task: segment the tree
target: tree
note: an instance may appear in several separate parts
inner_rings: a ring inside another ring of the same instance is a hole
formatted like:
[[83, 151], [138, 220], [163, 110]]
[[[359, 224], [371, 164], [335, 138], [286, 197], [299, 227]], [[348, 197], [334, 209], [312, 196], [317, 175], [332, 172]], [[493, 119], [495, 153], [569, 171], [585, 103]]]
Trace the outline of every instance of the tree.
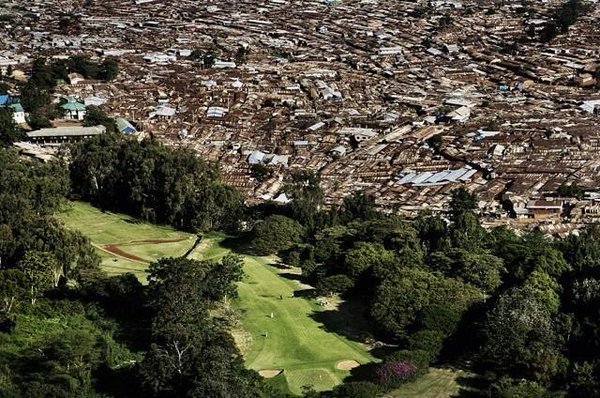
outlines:
[[98, 79], [102, 71], [100, 65], [93, 62], [85, 56], [81, 55], [77, 55], [69, 58], [68, 62], [68, 66], [71, 71], [75, 72], [80, 74], [86, 78], [93, 79]]
[[466, 188], [461, 187], [452, 191], [451, 200], [449, 206], [449, 210], [452, 217], [454, 222], [456, 222], [457, 217], [467, 212], [474, 211], [477, 207], [477, 202], [476, 197], [465, 189]]
[[316, 288], [320, 295], [331, 295], [336, 293], [343, 294], [354, 286], [354, 282], [347, 275], [339, 274], [321, 278], [318, 282]]
[[28, 281], [25, 275], [21, 270], [15, 269], [9, 269], [5, 270], [0, 270], [0, 311], [6, 314], [10, 314], [21, 299], [26, 298], [28, 294], [26, 289], [28, 285]]
[[115, 133], [117, 130], [117, 128], [115, 120], [107, 116], [105, 112], [100, 108], [96, 106], [92, 105], [87, 107], [86, 114], [83, 120], [83, 126], [94, 126], [101, 125], [105, 127], [107, 133]]
[[234, 283], [241, 281], [243, 274], [243, 259], [239, 256], [230, 254], [223, 257], [220, 264], [214, 265], [211, 269], [209, 276], [209, 284], [215, 290], [211, 294], [212, 300], [217, 300], [231, 298], [237, 297], [237, 287]]
[[345, 383], [335, 387], [330, 393], [326, 393], [325, 398], [374, 398], [379, 397], [382, 392], [381, 388], [375, 384], [370, 382], [364, 381], [357, 381], [355, 382], [345, 382]]
[[431, 270], [441, 272], [445, 275], [450, 277], [457, 278], [465, 282], [470, 283], [487, 293], [491, 293], [501, 285], [501, 275], [505, 270], [501, 259], [485, 252], [471, 252], [464, 249], [455, 248], [450, 249], [445, 252], [437, 252], [432, 254], [428, 261]]
[[318, 175], [312, 172], [300, 172], [292, 174], [292, 181], [285, 186], [283, 191], [287, 193], [292, 200], [288, 205], [288, 216], [301, 224], [309, 231], [314, 231], [322, 226], [326, 223], [320, 218], [320, 210], [323, 204], [323, 200], [324, 196], [322, 188], [320, 186], [320, 179]]
[[554, 313], [558, 312], [560, 305], [560, 297], [558, 293], [561, 289], [559, 283], [549, 275], [547, 273], [540, 271], [533, 271], [524, 283], [524, 286], [532, 289], [532, 291], [539, 303], [545, 307], [549, 313]]
[[14, 121], [13, 116], [13, 111], [9, 108], [0, 108], [0, 146], [10, 146], [14, 142], [22, 139], [24, 135], [21, 129], [18, 128]]
[[[485, 359], [497, 369], [504, 371], [518, 371], [522, 374], [534, 375], [534, 358], [539, 353], [545, 353], [556, 356], [562, 345], [561, 338], [554, 333], [555, 313], [549, 311], [548, 305], [539, 300], [539, 294], [531, 287], [520, 287], [511, 289], [500, 296], [495, 306], [488, 315], [483, 329], [486, 339], [482, 352]], [[556, 363], [552, 367], [545, 370], [547, 374], [557, 373], [558, 369]]]
[[[490, 387], [490, 397], [495, 398], [552, 398], [552, 394], [539, 384], [538, 383], [526, 380], [516, 380], [506, 377], [501, 379]], [[556, 398], [558, 398], [557, 394]]]
[[435, 327], [432, 331], [426, 328], [432, 326], [431, 322], [425, 322], [425, 329], [417, 332], [410, 336], [409, 341], [409, 346], [411, 350], [420, 350], [429, 353], [432, 360], [436, 358], [441, 351], [445, 336], [445, 333], [449, 330], [441, 330]]
[[38, 357], [33, 360], [39, 361], [39, 368], [38, 372], [43, 372], [47, 374], [44, 378], [50, 380], [60, 380], [69, 387], [65, 388], [74, 392], [88, 390], [91, 388], [92, 376], [92, 370], [97, 367], [101, 360], [101, 347], [99, 342], [95, 336], [86, 330], [67, 329], [45, 343], [40, 349], [42, 353], [41, 358]]
[[369, 220], [375, 218], [377, 214], [375, 210], [375, 199], [373, 195], [359, 191], [358, 191], [353, 194], [345, 197], [343, 201], [342, 211], [339, 218], [344, 223], [346, 223], [357, 220]]
[[561, 196], [568, 197], [574, 197], [580, 199], [582, 199], [584, 195], [584, 189], [575, 183], [573, 183], [569, 185], [563, 184], [557, 189], [557, 193]]
[[235, 256], [223, 260], [223, 264], [179, 258], [162, 259], [150, 265], [149, 272], [149, 291], [150, 303], [154, 311], [152, 326], [153, 342], [141, 365], [141, 376], [145, 385], [157, 396], [222, 397], [269, 397], [255, 372], [246, 370], [231, 338], [226, 331], [222, 330], [208, 314], [208, 309], [214, 301], [219, 300], [233, 288], [233, 283], [240, 278], [240, 260]]
[[245, 64], [247, 61], [250, 50], [248, 46], [240, 45], [237, 50], [236, 53], [235, 58], [238, 64]]
[[28, 119], [28, 123], [30, 127], [34, 130], [45, 128], [49, 128], [52, 127], [52, 124], [47, 116], [44, 111], [40, 110], [34, 110], [29, 114]]
[[203, 66], [206, 68], [210, 68], [215, 64], [216, 60], [216, 56], [214, 52], [212, 51], [207, 51], [209, 52], [205, 53], [202, 59]]
[[559, 247], [565, 258], [568, 264], [570, 264], [576, 272], [581, 273], [592, 272], [600, 267], [600, 227], [594, 225], [589, 227], [579, 235], [571, 234], [559, 243]]
[[23, 107], [26, 111], [30, 113], [48, 106], [51, 102], [50, 96], [48, 93], [47, 89], [42, 86], [37, 86], [33, 81], [29, 81], [29, 82], [20, 88], [21, 95], [20, 99]]
[[430, 251], [435, 251], [442, 250], [449, 247], [450, 243], [448, 239], [448, 225], [440, 216], [423, 216], [421, 215], [415, 220], [414, 225], [419, 235], [419, 237], [425, 244]]
[[269, 178], [272, 174], [270, 170], [265, 166], [259, 163], [258, 163], [251, 166], [251, 176], [257, 180], [257, 181], [262, 182]]
[[380, 243], [356, 242], [352, 248], [347, 251], [344, 259], [344, 263], [348, 274], [354, 280], [364, 277], [367, 272], [373, 272], [381, 279], [391, 276], [395, 273], [396, 269], [395, 264], [397, 263], [397, 259], [394, 253], [385, 249]]
[[293, 244], [302, 242], [304, 234], [304, 228], [297, 222], [284, 216], [276, 215], [267, 217], [264, 221], [259, 223], [254, 227], [253, 234], [252, 247], [254, 252], [259, 255], [270, 255], [291, 248]]
[[56, 84], [55, 78], [52, 73], [51, 67], [47, 64], [45, 58], [36, 58], [32, 64], [32, 69], [31, 76], [27, 84], [42, 90], [46, 90], [54, 88]]
[[459, 281], [435, 275], [424, 270], [416, 269], [406, 269], [399, 272], [395, 277], [387, 279], [378, 287], [371, 310], [371, 314], [380, 327], [386, 332], [398, 338], [403, 338], [407, 336], [409, 328], [417, 323], [424, 311], [433, 306], [441, 305], [453, 310], [459, 316], [454, 322], [458, 322], [460, 315], [475, 301], [482, 298], [481, 292], [477, 289]]
[[100, 65], [100, 76], [103, 80], [110, 81], [114, 80], [118, 76], [119, 68], [117, 60], [113, 58], [106, 58]]
[[103, 134], [97, 137], [76, 144], [71, 147], [71, 157], [70, 170], [74, 194], [103, 208], [121, 212], [153, 222], [170, 224], [177, 228], [193, 232], [205, 230], [223, 229], [229, 231], [236, 231], [244, 215], [243, 202], [240, 193], [220, 182], [217, 165], [203, 162], [192, 150], [168, 148], [153, 140], [139, 142], [114, 134]]
[[41, 294], [52, 287], [57, 270], [59, 266], [54, 256], [47, 252], [28, 252], [17, 266], [24, 274], [27, 280], [27, 282], [31, 304], [34, 305]]

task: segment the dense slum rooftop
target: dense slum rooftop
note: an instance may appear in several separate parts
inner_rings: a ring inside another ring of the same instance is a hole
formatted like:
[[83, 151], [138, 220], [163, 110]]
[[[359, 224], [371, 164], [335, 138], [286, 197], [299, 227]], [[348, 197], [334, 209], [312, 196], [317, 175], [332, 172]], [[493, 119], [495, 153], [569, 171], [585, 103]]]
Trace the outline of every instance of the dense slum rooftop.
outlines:
[[[373, 193], [380, 208], [411, 216], [423, 211], [443, 211], [452, 190], [460, 185], [478, 193], [482, 212], [493, 219], [507, 216], [506, 203], [515, 206], [556, 194], [558, 187], [575, 183], [587, 191], [598, 191], [600, 93], [597, 79], [600, 75], [600, 8], [594, 0], [567, 29], [548, 32], [564, 2], [469, 0], [404, 1], [395, 0], [243, 1], [200, 2], [193, 0], [22, 1], [4, 1], [0, 41], [0, 68], [10, 64], [25, 77], [35, 57], [60, 58], [79, 54], [100, 60], [110, 56], [119, 59], [120, 75], [110, 83], [89, 81], [59, 87], [61, 94], [100, 100], [108, 114], [133, 122], [144, 132], [170, 145], [194, 148], [200, 156], [220, 163], [225, 181], [241, 190], [251, 203], [280, 197], [287, 178], [296, 171], [311, 170], [320, 174], [327, 204], [339, 203], [347, 194], [360, 189]], [[266, 178], [254, 178], [251, 169], [260, 163], [271, 171]]]

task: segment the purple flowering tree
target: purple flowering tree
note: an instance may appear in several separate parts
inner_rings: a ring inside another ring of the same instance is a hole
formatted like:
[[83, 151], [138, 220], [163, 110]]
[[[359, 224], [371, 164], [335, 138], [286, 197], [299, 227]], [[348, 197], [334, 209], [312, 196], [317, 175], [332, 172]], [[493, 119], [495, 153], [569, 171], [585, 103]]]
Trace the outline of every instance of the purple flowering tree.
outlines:
[[376, 372], [377, 379], [380, 384], [392, 387], [402, 384], [414, 376], [417, 371], [417, 367], [410, 362], [406, 361], [397, 360], [395, 361], [386, 362], [380, 365]]

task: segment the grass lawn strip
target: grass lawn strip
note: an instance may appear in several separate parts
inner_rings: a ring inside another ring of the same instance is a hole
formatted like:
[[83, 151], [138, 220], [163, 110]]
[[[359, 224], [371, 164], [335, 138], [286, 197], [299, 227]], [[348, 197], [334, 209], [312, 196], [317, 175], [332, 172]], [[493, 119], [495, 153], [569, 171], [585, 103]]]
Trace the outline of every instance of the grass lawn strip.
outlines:
[[310, 317], [312, 313], [321, 309], [303, 297], [292, 297], [292, 293], [298, 290], [298, 282], [281, 277], [275, 268], [267, 264], [263, 258], [248, 257], [245, 262], [246, 277], [239, 285], [239, 299], [238, 303], [244, 328], [251, 333], [254, 344], [247, 351], [245, 357], [247, 366], [255, 370], [272, 369], [282, 369], [292, 393], [300, 393], [303, 385], [311, 385], [318, 390], [329, 389], [338, 384], [350, 373], [346, 370], [335, 369], [340, 361], [353, 360], [363, 364], [374, 360], [361, 344], [350, 341], [334, 333], [326, 332], [319, 323]]

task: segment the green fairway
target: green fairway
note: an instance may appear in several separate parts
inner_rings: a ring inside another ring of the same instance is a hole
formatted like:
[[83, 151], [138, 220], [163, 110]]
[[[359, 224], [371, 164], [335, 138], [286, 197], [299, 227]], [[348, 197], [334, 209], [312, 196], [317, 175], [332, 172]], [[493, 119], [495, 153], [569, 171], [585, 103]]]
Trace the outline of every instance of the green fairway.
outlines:
[[[368, 353], [363, 345], [351, 341], [340, 335], [325, 331], [323, 325], [311, 318], [311, 314], [323, 309], [307, 298], [298, 296], [296, 292], [307, 288], [295, 280], [289, 279], [279, 274], [290, 270], [282, 271], [270, 264], [267, 258], [246, 256], [245, 261], [245, 279], [238, 285], [239, 297], [235, 304], [241, 313], [243, 331], [236, 331], [234, 335], [244, 353], [247, 366], [258, 371], [265, 370], [283, 370], [282, 374], [276, 377], [278, 386], [282, 384], [281, 375], [285, 378], [289, 389], [292, 393], [299, 394], [303, 385], [311, 385], [318, 390], [330, 389], [341, 382], [348, 375], [350, 371], [337, 369], [336, 364], [341, 361], [352, 360], [362, 364], [373, 361], [373, 357]], [[206, 238], [202, 252], [192, 254], [197, 258], [217, 258], [228, 251], [220, 246], [218, 237]]]
[[192, 247], [196, 239], [195, 235], [179, 231], [167, 226], [159, 226], [133, 219], [125, 215], [102, 211], [84, 202], [72, 202], [58, 215], [60, 220], [70, 229], [78, 230], [89, 238], [98, 251], [102, 259], [102, 267], [110, 276], [130, 272], [137, 276], [142, 282], [146, 282], [146, 270], [149, 262], [165, 257], [174, 257], [183, 255]]

